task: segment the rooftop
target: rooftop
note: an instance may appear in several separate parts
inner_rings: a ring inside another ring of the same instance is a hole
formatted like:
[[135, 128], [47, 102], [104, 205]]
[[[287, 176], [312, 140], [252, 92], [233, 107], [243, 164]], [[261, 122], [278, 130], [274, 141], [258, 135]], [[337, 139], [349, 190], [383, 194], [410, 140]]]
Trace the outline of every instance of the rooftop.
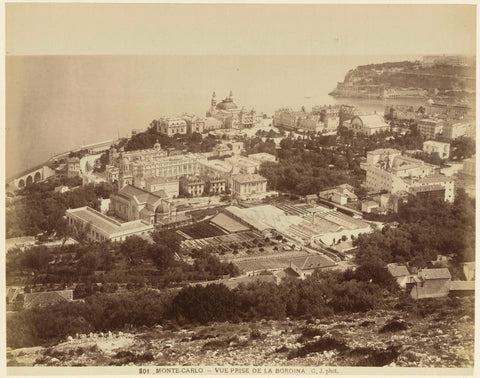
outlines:
[[435, 125], [437, 125], [443, 122], [445, 122], [441, 119], [420, 119], [419, 121], [418, 119], [418, 124]]
[[437, 174], [438, 175], [431, 175], [423, 177], [418, 180], [418, 182], [423, 183], [434, 183], [450, 181], [454, 180], [451, 177]]
[[450, 143], [441, 142], [432, 140], [428, 140], [423, 143], [424, 147], [426, 145], [435, 146], [439, 146], [444, 147], [442, 146], [450, 145]]
[[150, 176], [152, 177], [147, 177], [145, 178], [145, 182], [152, 184], [171, 183], [178, 183], [178, 179], [169, 179], [167, 180], [166, 178], [157, 176]]
[[241, 184], [261, 181], [262, 182], [267, 181], [267, 179], [257, 174], [240, 174], [232, 176], [232, 180], [237, 182]]
[[243, 211], [247, 209], [241, 209], [237, 207], [233, 206], [229, 206], [225, 208], [227, 212], [239, 218], [250, 225], [254, 228], [260, 231], [270, 230], [273, 228], [259, 220], [252, 218]]
[[449, 268], [436, 268], [432, 269], [424, 269], [420, 271], [418, 275], [424, 280], [443, 279], [450, 279], [451, 275], [448, 269]]
[[406, 276], [410, 275], [410, 274], [406, 266], [404, 265], [398, 265], [394, 263], [387, 265], [387, 268], [391, 275], [396, 278], [399, 277]]
[[145, 231], [150, 231], [153, 227], [153, 226], [141, 220], [136, 220], [122, 223], [107, 216], [89, 207], [85, 206], [80, 208], [72, 209], [67, 209], [67, 214], [70, 214], [95, 227], [112, 237], [116, 236], [129, 231], [136, 231], [140, 232]]
[[318, 255], [312, 255], [308, 256], [291, 258], [290, 263], [295, 264], [299, 269], [304, 270], [313, 270], [319, 268], [331, 267], [336, 265], [336, 263], [330, 260], [329, 260], [322, 256]]
[[263, 161], [274, 161], [276, 160], [276, 156], [268, 153], [263, 152], [261, 153], [249, 154], [248, 157], [250, 159], [258, 160]]
[[450, 290], [455, 291], [471, 291], [475, 290], [475, 281], [471, 280], [473, 281], [451, 281], [450, 284]]
[[427, 185], [425, 186], [412, 187], [411, 186], [410, 191], [415, 194], [418, 193], [434, 191], [441, 190], [445, 190], [445, 188], [441, 185]]
[[62, 302], [69, 301], [73, 299], [73, 290], [63, 290], [61, 291], [48, 291], [42, 292], [26, 293], [24, 297], [24, 307], [27, 308], [42, 307]]
[[155, 194], [149, 192], [140, 188], [128, 184], [119, 191], [117, 195], [123, 197], [136, 200], [139, 204], [142, 203], [147, 203], [153, 205], [159, 201], [161, 201], [161, 197]]
[[213, 218], [209, 221], [213, 224], [216, 225], [230, 233], [234, 233], [242, 231], [246, 231], [250, 229], [239, 222], [238, 222], [224, 213], [219, 213]]
[[401, 153], [399, 150], [391, 148], [382, 148], [384, 149], [379, 149], [368, 151], [367, 154], [374, 154], [372, 155], [381, 154], [399, 154]]
[[379, 127], [384, 127], [389, 125], [384, 121], [384, 120], [382, 116], [378, 114], [371, 114], [369, 115], [363, 115], [355, 116], [359, 118], [360, 118], [363, 123], [364, 126], [372, 128]]
[[221, 160], [208, 160], [201, 163], [205, 166], [207, 166], [223, 172], [228, 173], [232, 170], [232, 166]]

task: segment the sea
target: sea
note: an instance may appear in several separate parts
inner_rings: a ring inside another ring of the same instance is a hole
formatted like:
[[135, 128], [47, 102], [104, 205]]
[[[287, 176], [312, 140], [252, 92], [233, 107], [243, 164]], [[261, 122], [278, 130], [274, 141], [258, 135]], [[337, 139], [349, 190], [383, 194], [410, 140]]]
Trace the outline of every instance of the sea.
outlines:
[[[232, 91], [236, 105], [271, 116], [280, 107], [299, 109], [303, 106], [308, 110], [315, 105], [346, 103], [355, 105], [365, 112], [383, 112], [387, 101], [381, 100], [334, 98], [328, 95], [350, 70], [359, 65], [421, 59], [421, 55], [344, 55], [340, 56], [310, 55], [281, 56], [263, 55], [167, 55], [115, 56], [97, 55], [93, 56], [6, 56], [6, 177], [13, 176], [19, 172], [42, 163], [54, 155], [92, 143], [130, 136], [132, 129], [146, 129], [151, 121], [165, 115], [180, 115], [184, 113], [204, 116], [210, 105], [214, 90], [219, 102]], [[388, 100], [388, 104], [394, 103], [420, 104], [424, 100]]]

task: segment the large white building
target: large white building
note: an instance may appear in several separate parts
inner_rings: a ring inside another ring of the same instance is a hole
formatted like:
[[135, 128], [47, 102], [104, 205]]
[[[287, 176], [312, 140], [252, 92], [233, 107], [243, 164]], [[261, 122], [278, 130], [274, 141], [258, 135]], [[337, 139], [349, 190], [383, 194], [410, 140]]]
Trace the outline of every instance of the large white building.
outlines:
[[443, 137], [447, 138], [448, 139], [453, 140], [466, 135], [470, 127], [470, 125], [469, 124], [464, 122], [460, 123], [454, 123], [448, 122], [444, 125], [443, 130]]
[[361, 166], [366, 170], [366, 180], [365, 184], [366, 188], [373, 192], [379, 192], [384, 191], [391, 194], [395, 194], [401, 192], [411, 193], [414, 187], [424, 187], [425, 191], [429, 185], [431, 190], [437, 190], [440, 185], [444, 190], [444, 199], [453, 203], [454, 197], [454, 182], [453, 178], [438, 174], [439, 167], [429, 164], [417, 159], [401, 155], [400, 151], [392, 149], [380, 149], [367, 152], [367, 162]]
[[380, 132], [389, 131], [390, 127], [384, 120], [382, 116], [378, 114], [372, 114], [370, 115], [361, 115], [355, 116], [348, 122], [344, 123], [344, 127], [345, 126], [356, 134], [359, 133], [367, 135], [372, 135]]
[[159, 216], [162, 216], [166, 213], [170, 212], [170, 203], [165, 192], [158, 191], [157, 194], [150, 193], [140, 188], [129, 185], [125, 185], [118, 193], [110, 195], [110, 210], [119, 218], [128, 221], [140, 219], [146, 222], [154, 224]]
[[292, 130], [297, 130], [299, 122], [303, 112], [295, 111], [289, 108], [281, 108], [276, 111], [274, 115], [274, 125], [286, 128]]
[[233, 174], [252, 174], [257, 173], [261, 163], [257, 160], [251, 159], [244, 156], [236, 155], [238, 156], [233, 156], [225, 159], [225, 162], [231, 166]]
[[257, 174], [238, 174], [232, 176], [232, 195], [236, 198], [243, 200], [246, 200], [252, 197], [258, 198], [266, 194], [267, 179]]
[[153, 149], [148, 149], [124, 152], [122, 148], [118, 152], [114, 148], [110, 150], [110, 163], [106, 168], [106, 174], [112, 183], [117, 179], [121, 187], [128, 184], [134, 184], [142, 187], [146, 184], [137, 184], [146, 178], [159, 177], [167, 180], [178, 179], [184, 175], [198, 175], [200, 168], [200, 162], [208, 160], [204, 154], [199, 154], [189, 153], [181, 155], [175, 155], [167, 156], [167, 152], [161, 148], [160, 144], [156, 143]]
[[[239, 109], [233, 101], [233, 95], [231, 90], [229, 96], [217, 104], [216, 94], [213, 92], [210, 109], [207, 112], [207, 117], [214, 118], [221, 122], [222, 128], [231, 129], [237, 129], [241, 130], [246, 128], [250, 128], [256, 125], [257, 121], [256, 111], [252, 108], [249, 112], [244, 108]], [[205, 129], [209, 130], [210, 128], [206, 126]]]
[[105, 215], [89, 207], [82, 207], [74, 209], [67, 209], [66, 214], [67, 222], [72, 229], [75, 235], [85, 234], [87, 240], [94, 242], [103, 242], [108, 240], [116, 242], [123, 242], [127, 237], [135, 235], [146, 235], [153, 230], [153, 225], [145, 221], [140, 219], [127, 222], [120, 222]]
[[176, 134], [183, 134], [181, 135], [187, 134], [187, 121], [179, 117], [163, 117], [158, 120], [157, 131], [168, 136], [172, 136]]
[[417, 121], [417, 125], [418, 131], [424, 139], [434, 139], [442, 134], [443, 132], [445, 121], [440, 119], [422, 119]]
[[448, 159], [450, 155], [450, 144], [448, 143], [441, 142], [429, 140], [430, 141], [425, 141], [423, 144], [423, 151], [430, 154], [433, 153], [437, 153], [440, 158], [443, 159]]
[[249, 154], [248, 157], [251, 161], [252, 160], [259, 162], [260, 164], [266, 162], [276, 162], [277, 159], [276, 156], [268, 153], [263, 152], [261, 153]]
[[222, 160], [207, 160], [200, 162], [200, 176], [205, 178], [209, 177], [214, 178], [221, 178], [225, 179], [227, 188], [231, 186], [231, 178], [233, 167], [229, 164]]

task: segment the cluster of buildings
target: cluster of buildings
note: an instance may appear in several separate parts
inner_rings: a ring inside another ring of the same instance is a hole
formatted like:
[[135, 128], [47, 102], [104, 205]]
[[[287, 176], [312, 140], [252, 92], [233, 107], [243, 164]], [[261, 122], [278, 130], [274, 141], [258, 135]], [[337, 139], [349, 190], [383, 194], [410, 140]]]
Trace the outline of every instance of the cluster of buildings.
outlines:
[[[247, 194], [257, 194], [264, 195], [266, 191], [266, 180], [257, 174], [261, 164], [265, 162], [275, 162], [276, 156], [265, 153], [252, 154], [247, 157], [240, 155], [242, 145], [241, 141], [217, 145], [224, 147], [215, 149], [212, 153], [200, 153], [172, 154], [162, 148], [157, 142], [152, 149], [129, 151], [119, 150], [112, 148], [109, 155], [109, 164], [106, 168], [106, 177], [109, 182], [118, 182], [120, 188], [128, 185], [132, 185], [153, 193], [163, 190], [169, 198], [181, 195], [196, 196], [201, 196], [205, 194], [223, 194], [229, 189], [233, 191], [234, 196], [243, 197]], [[228, 156], [224, 159], [211, 159], [220, 156]]]
[[440, 139], [450, 141], [454, 140], [463, 136], [468, 136], [475, 140], [475, 114], [474, 109], [465, 104], [449, 104], [437, 103], [430, 99], [426, 102], [425, 106], [420, 106], [417, 110], [412, 106], [402, 105], [386, 106], [385, 111], [385, 117], [394, 120], [412, 120], [417, 122], [417, 130], [424, 139]]
[[302, 132], [307, 132], [324, 133], [335, 132], [340, 123], [340, 120], [343, 114], [351, 110], [351, 108], [338, 105], [330, 106], [314, 106], [311, 112], [307, 112], [303, 110], [297, 111], [287, 108], [278, 109], [275, 113], [274, 118], [274, 125], [291, 131]]
[[[276, 162], [276, 157], [267, 153], [260, 153], [243, 156], [238, 153], [231, 153], [224, 159], [215, 159], [218, 153], [179, 154], [175, 151], [165, 151], [160, 144], [156, 143], [153, 148], [133, 151], [111, 148], [109, 155], [109, 163], [106, 168], [106, 176], [109, 182], [118, 182], [119, 191], [110, 197], [109, 211], [106, 215], [88, 207], [67, 210], [67, 221], [77, 234], [84, 233], [88, 240], [101, 242], [106, 240], [121, 241], [131, 235], [146, 235], [157, 225], [168, 227], [187, 223], [191, 220], [176, 209], [173, 200], [178, 197], [198, 197], [206, 195], [219, 195], [231, 192], [233, 198], [244, 201], [255, 199], [259, 200], [277, 193], [267, 191], [267, 179], [258, 174], [262, 162]], [[231, 142], [227, 151], [241, 152], [241, 143]]]
[[442, 54], [444, 55], [431, 55], [423, 56], [422, 63], [423, 66], [446, 65], [457, 66], [466, 66], [470, 65], [468, 57], [461, 55], [448, 55]]
[[469, 293], [474, 293], [475, 286], [474, 275], [474, 263], [463, 263], [463, 269], [466, 279], [465, 281], [456, 280], [452, 280], [451, 274], [447, 266], [447, 259], [439, 260], [432, 262], [443, 266], [422, 269], [411, 273], [407, 266], [399, 264], [393, 263], [387, 265], [387, 269], [396, 280], [401, 289], [405, 290], [413, 299], [435, 298], [444, 297], [452, 293], [459, 295]]
[[258, 124], [260, 118], [254, 108], [246, 111], [245, 107], [239, 108], [233, 100], [233, 94], [230, 90], [229, 96], [218, 102], [216, 96], [215, 92], [213, 92], [210, 106], [204, 117], [186, 114], [179, 116], [166, 116], [154, 121], [154, 124], [158, 132], [170, 136], [178, 134], [182, 135], [194, 133], [205, 133], [220, 129], [230, 129], [241, 130], [251, 128]]
[[366, 172], [366, 176], [365, 187], [372, 193], [378, 193], [382, 199], [379, 201], [370, 201], [362, 211], [371, 212], [373, 208], [388, 208], [392, 210], [396, 210], [398, 205], [398, 200], [407, 198], [411, 195], [416, 197], [425, 198], [437, 198], [449, 202], [453, 202], [455, 198], [455, 179], [451, 176], [447, 176], [440, 173], [440, 167], [425, 162], [408, 156], [402, 155], [400, 151], [393, 149], [380, 149], [367, 152], [367, 157], [366, 162], [361, 165]]

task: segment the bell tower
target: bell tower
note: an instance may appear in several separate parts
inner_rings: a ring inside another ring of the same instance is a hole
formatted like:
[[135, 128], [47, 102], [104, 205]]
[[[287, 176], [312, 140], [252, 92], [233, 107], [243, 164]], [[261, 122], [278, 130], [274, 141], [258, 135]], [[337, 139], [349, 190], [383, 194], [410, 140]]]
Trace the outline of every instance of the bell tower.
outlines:
[[211, 102], [211, 107], [214, 108], [215, 108], [215, 107], [217, 103], [216, 96], [215, 92], [213, 92]]

